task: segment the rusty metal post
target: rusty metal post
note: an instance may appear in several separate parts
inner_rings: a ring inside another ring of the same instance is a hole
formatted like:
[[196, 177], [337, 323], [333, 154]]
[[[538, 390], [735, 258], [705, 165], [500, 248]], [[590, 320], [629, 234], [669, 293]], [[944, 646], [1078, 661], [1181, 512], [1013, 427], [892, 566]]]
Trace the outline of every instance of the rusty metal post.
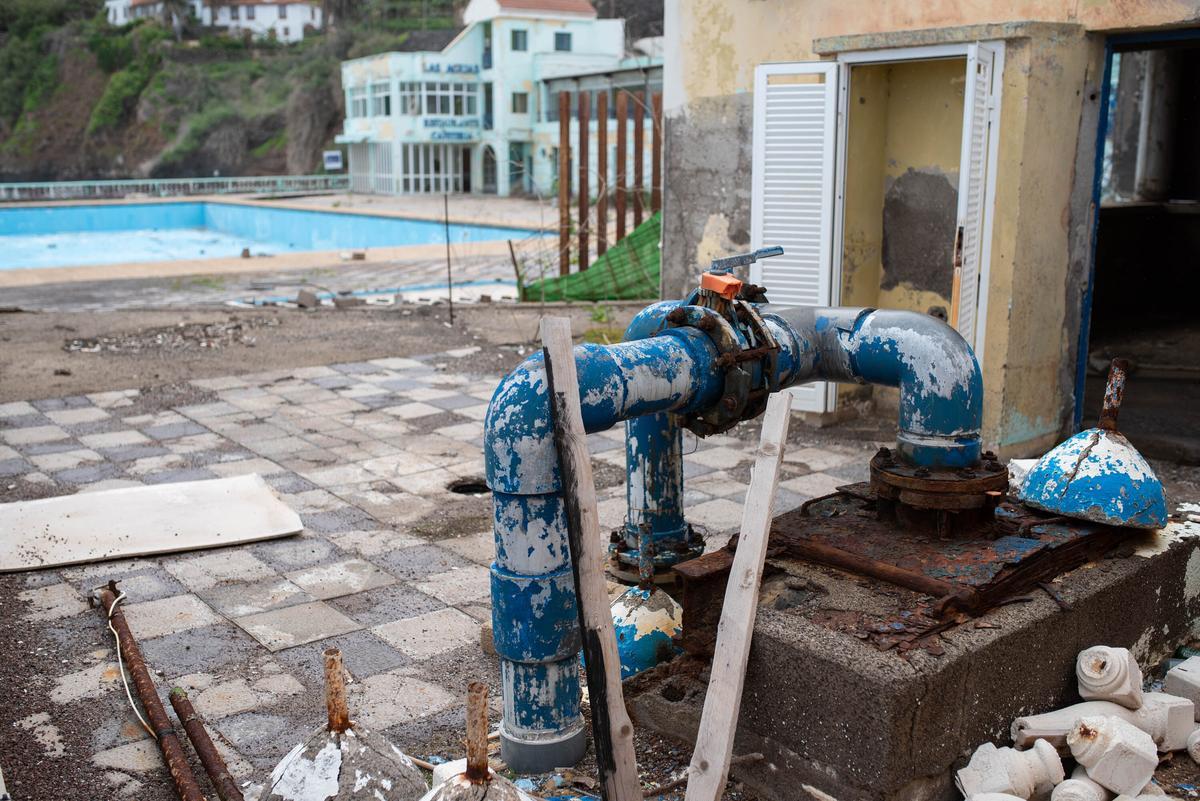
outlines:
[[1123, 398], [1129, 362], [1123, 358], [1112, 359], [1098, 425], [1103, 429], [1116, 432], [1118, 414]]
[[662, 93], [654, 93], [652, 101], [652, 170], [651, 193], [651, 214], [658, 212], [662, 206], [662, 146], [663, 140]]
[[646, 144], [646, 96], [641, 92], [635, 92], [634, 97], [634, 229], [642, 224], [642, 217], [647, 200], [642, 196], [646, 189]]
[[347, 706], [341, 650], [334, 648], [329, 648], [324, 653], [324, 665], [326, 684], [326, 701], [328, 717], [328, 731], [340, 734], [352, 727]]
[[589, 154], [590, 92], [580, 91], [578, 95], [578, 152], [577, 157], [578, 165], [578, 270], [581, 272], [587, 269], [589, 256]]
[[176, 687], [170, 692], [169, 699], [202, 764], [212, 783], [222, 801], [243, 801], [243, 796], [207, 732], [202, 719], [195, 710], [187, 694], [183, 689]]
[[469, 683], [466, 714], [467, 734], [467, 765], [464, 777], [473, 784], [481, 784], [489, 781], [488, 747], [488, 711], [487, 704], [488, 688], [486, 684], [477, 681]]
[[571, 225], [570, 214], [570, 95], [566, 90], [559, 93], [559, 123], [558, 184], [560, 275], [570, 274], [570, 229]]
[[182, 801], [206, 801], [188, 764], [187, 756], [161, 702], [152, 678], [121, 610], [116, 604], [118, 592], [115, 582], [110, 581], [108, 588], [102, 588], [98, 593], [103, 612], [116, 632], [123, 659], [134, 682], [135, 687], [179, 796]]
[[607, 216], [608, 174], [608, 146], [607, 142], [608, 114], [608, 90], [603, 90], [597, 96], [597, 157], [598, 167], [596, 217], [597, 256], [603, 255], [607, 248], [608, 221]]
[[616, 242], [622, 240], [626, 234], [627, 169], [628, 107], [629, 94], [624, 90], [618, 90], [616, 99], [617, 129], [616, 156], [616, 193], [615, 197], [616, 227]]

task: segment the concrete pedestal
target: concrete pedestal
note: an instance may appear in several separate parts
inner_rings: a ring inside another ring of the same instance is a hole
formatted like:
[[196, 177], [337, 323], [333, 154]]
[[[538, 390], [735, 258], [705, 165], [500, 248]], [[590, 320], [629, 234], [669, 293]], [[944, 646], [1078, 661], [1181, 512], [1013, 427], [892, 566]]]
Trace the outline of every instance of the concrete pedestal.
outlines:
[[[951, 801], [960, 798], [953, 786], [953, 773], [982, 742], [1009, 745], [1009, 724], [1015, 716], [1046, 711], [1078, 701], [1074, 663], [1080, 650], [1098, 644], [1129, 647], [1146, 671], [1189, 636], [1200, 607], [1200, 540], [1182, 540], [1150, 558], [1134, 555], [1108, 558], [1071, 572], [1052, 585], [1071, 610], [1065, 611], [1043, 591], [1035, 592], [1028, 601], [1006, 605], [952, 628], [940, 638], [945, 654], [884, 652], [828, 621], [854, 620], [855, 615], [888, 614], [902, 591], [886, 584], [799, 562], [774, 563], [784, 571], [765, 583], [745, 686], [735, 755], [762, 751], [765, 760], [735, 768], [732, 774], [761, 795], [781, 801], [826, 797], [800, 789], [806, 785], [841, 801]], [[695, 738], [708, 674], [673, 663], [627, 685], [627, 699], [638, 724], [675, 738]]]

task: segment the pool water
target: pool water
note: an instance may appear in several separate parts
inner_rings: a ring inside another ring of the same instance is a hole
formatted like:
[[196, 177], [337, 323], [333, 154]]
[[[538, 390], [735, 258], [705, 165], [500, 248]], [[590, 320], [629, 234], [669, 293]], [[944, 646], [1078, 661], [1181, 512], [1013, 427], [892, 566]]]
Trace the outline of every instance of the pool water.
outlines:
[[[253, 256], [294, 252], [342, 250], [446, 243], [444, 223], [364, 214], [313, 211], [213, 202], [171, 202], [161, 203], [98, 205], [66, 205], [0, 208], [0, 269], [32, 268], [238, 257], [247, 248]], [[451, 224], [449, 230], [450, 243], [461, 243], [524, 238], [537, 232], [527, 229]]]

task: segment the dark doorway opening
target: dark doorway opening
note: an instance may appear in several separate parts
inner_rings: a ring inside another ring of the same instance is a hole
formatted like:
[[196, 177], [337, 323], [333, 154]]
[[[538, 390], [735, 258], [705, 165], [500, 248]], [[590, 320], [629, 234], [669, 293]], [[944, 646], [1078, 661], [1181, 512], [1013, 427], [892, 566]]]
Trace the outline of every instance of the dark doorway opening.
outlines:
[[1090, 323], [1081, 422], [1084, 428], [1096, 423], [1108, 364], [1113, 357], [1127, 357], [1133, 365], [1119, 422], [1121, 431], [1147, 456], [1200, 465], [1200, 316], [1196, 301], [1200, 296], [1200, 64], [1200, 39], [1174, 33], [1167, 40], [1117, 41], [1110, 46], [1110, 75], [1102, 157]]

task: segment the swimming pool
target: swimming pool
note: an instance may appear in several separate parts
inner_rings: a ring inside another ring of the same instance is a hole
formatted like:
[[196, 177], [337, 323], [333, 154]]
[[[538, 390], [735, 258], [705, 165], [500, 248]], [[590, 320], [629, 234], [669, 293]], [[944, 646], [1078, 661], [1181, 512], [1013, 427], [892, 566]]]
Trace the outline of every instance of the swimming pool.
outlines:
[[[444, 223], [355, 213], [317, 211], [207, 201], [100, 205], [65, 205], [0, 208], [0, 270], [9, 269], [238, 257], [246, 248], [254, 255], [272, 255], [291, 252], [343, 250], [446, 243]], [[538, 232], [529, 229], [453, 224], [448, 228], [451, 244], [522, 238]]]

